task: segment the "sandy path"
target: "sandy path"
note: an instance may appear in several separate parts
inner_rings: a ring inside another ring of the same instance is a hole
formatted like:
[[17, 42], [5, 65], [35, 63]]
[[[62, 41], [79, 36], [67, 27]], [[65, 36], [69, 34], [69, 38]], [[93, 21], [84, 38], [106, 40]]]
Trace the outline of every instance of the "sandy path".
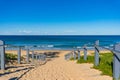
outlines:
[[[32, 66], [25, 64], [21, 65], [23, 64], [19, 65], [17, 65], [9, 69], [5, 72], [5, 74], [0, 73], [0, 80], [14, 80], [19, 77], [20, 77], [25, 73], [29, 71], [32, 67]], [[10, 70], [10, 71], [9, 72], [9, 70]]]
[[36, 67], [35, 69], [30, 70], [27, 74], [23, 76], [20, 80], [112, 80], [112, 77], [107, 76], [103, 76], [99, 75], [102, 73], [100, 71], [93, 69], [89, 68], [93, 66], [92, 64], [76, 64], [76, 63], [72, 61], [68, 61], [64, 60], [64, 54], [68, 52], [64, 52], [64, 53], [59, 55], [59, 57], [52, 59], [52, 61], [47, 62], [45, 65]]

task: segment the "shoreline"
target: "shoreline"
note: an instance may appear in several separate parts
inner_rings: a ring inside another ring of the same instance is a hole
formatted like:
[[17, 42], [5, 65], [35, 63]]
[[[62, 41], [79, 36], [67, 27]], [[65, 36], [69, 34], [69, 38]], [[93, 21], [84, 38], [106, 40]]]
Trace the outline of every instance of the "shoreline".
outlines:
[[[39, 53], [52, 52], [58, 52], [67, 51], [72, 52], [74, 50], [35, 50], [33, 51]], [[17, 50], [6, 50], [5, 53], [10, 53], [17, 54]], [[108, 53], [112, 51], [106, 50], [100, 50], [100, 53]], [[88, 55], [94, 53], [96, 51], [92, 50], [87, 50], [88, 54]], [[25, 50], [21, 50], [21, 55], [26, 55], [26, 51]], [[83, 50], [79, 52], [83, 54], [83, 51]], [[30, 53], [31, 55], [31, 50]]]

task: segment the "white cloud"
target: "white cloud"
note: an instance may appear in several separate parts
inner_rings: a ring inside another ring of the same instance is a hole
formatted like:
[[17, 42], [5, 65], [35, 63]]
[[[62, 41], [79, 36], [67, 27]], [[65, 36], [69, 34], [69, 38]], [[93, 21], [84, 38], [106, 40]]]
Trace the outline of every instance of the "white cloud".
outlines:
[[72, 30], [66, 30], [62, 33], [76, 33], [78, 31]]
[[33, 32], [32, 31], [24, 30], [19, 30], [19, 33], [25, 34], [29, 34]]

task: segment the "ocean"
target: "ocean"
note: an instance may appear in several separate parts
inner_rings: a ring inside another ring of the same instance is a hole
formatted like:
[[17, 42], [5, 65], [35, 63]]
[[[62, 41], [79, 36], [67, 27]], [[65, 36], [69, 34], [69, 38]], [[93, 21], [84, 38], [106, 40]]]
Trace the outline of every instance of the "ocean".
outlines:
[[8, 45], [20, 46], [24, 46], [29, 45], [29, 46], [38, 47], [44, 49], [65, 49], [80, 48], [84, 46], [84, 44], [88, 45], [86, 46], [90, 48], [90, 47], [94, 47], [92, 46], [94, 45], [96, 40], [99, 40], [100, 42], [100, 46], [113, 46], [115, 44], [120, 42], [120, 36], [109, 36], [111, 35], [107, 36], [102, 36], [98, 35], [100, 36], [90, 35], [92, 36], [88, 35], [84, 36], [74, 35], [64, 35], [66, 36], [60, 35], [51, 35], [39, 36], [35, 35], [37, 36], [33, 35], [35, 36], [29, 35], [30, 36], [26, 35], [25, 36], [21, 35], [17, 36], [13, 35], [15, 36], [10, 36], [2, 35], [1, 37], [0, 35], [0, 40], [6, 41], [5, 42], [5, 44]]

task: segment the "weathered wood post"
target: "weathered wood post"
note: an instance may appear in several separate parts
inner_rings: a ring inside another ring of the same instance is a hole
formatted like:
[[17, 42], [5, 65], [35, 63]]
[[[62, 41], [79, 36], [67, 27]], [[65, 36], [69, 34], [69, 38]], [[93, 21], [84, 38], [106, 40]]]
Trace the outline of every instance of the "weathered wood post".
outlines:
[[44, 61], [44, 55], [42, 53], [42, 57], [41, 55], [42, 58], [42, 61]]
[[[116, 80], [120, 80], [120, 47], [120, 43], [115, 45], [114, 46], [115, 53], [113, 50], [114, 55], [113, 58], [113, 79]], [[119, 51], [119, 52], [115, 52], [118, 51]]]
[[39, 60], [39, 54], [37, 54], [37, 60]]
[[78, 50], [78, 60], [80, 60], [80, 50]]
[[40, 56], [41, 62], [43, 58], [42, 55], [42, 53]]
[[32, 63], [34, 63], [34, 51], [32, 51]]
[[44, 62], [45, 58], [44, 55], [42, 53], [43, 60]]
[[44, 60], [46, 60], [46, 55], [44, 53]]
[[35, 55], [35, 59], [37, 60], [37, 52]]
[[26, 46], [26, 62], [29, 63], [29, 46]]
[[5, 52], [4, 41], [0, 40], [0, 62], [1, 66], [0, 64], [1, 70], [5, 70]]
[[87, 58], [87, 49], [85, 44], [83, 48], [84, 50], [84, 59], [86, 62]]
[[43, 57], [41, 53], [41, 61], [43, 61]]
[[22, 63], [21, 62], [21, 47], [18, 47], [18, 64]]
[[40, 53], [38, 57], [39, 57], [39, 61], [41, 57], [40, 58]]
[[95, 66], [98, 66], [99, 64], [99, 48], [98, 50], [99, 46], [99, 41], [98, 39], [95, 43], [95, 56], [94, 54], [95, 62]]
[[44, 61], [45, 59], [45, 55], [43, 54], [41, 54], [41, 60]]

